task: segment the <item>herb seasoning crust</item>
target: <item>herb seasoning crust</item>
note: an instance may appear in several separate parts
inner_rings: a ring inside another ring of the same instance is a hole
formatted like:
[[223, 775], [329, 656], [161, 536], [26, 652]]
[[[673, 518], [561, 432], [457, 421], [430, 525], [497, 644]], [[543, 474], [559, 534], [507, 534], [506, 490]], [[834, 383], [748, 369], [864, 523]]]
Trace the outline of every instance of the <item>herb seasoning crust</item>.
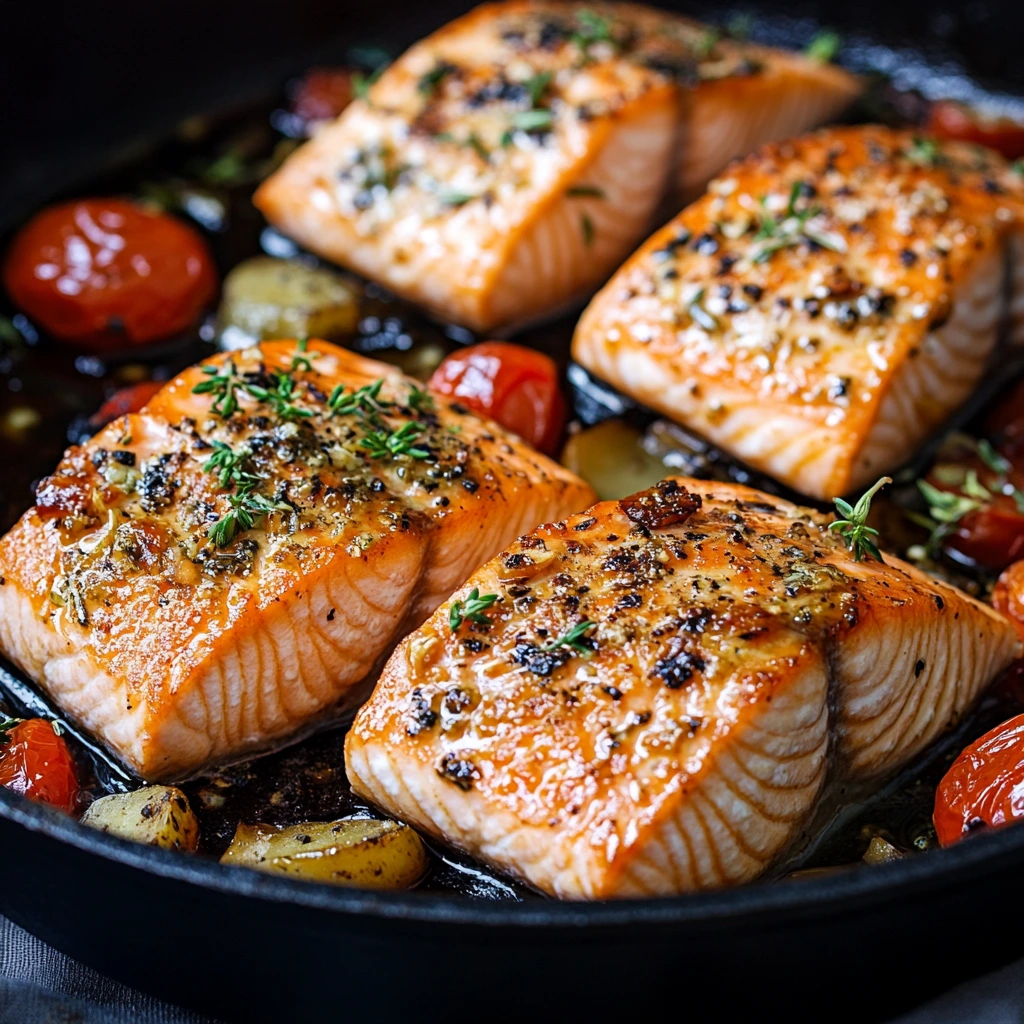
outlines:
[[497, 426], [423, 390], [394, 369], [323, 342], [278, 341], [229, 355], [217, 355], [167, 384], [140, 413], [117, 419], [86, 444], [69, 450], [53, 475], [40, 482], [35, 505], [0, 543], [0, 649], [48, 692], [63, 711], [99, 737], [145, 779], [172, 779], [291, 736], [324, 715], [354, 705], [398, 636], [417, 625], [478, 565], [525, 527], [593, 499], [589, 487]]
[[[833, 782], [869, 787], [903, 765], [968, 708], [980, 691], [1022, 648], [1011, 626], [989, 607], [893, 558], [856, 560], [828, 517], [739, 485], [671, 478], [631, 498], [603, 503], [526, 535], [474, 574], [456, 595], [398, 647], [346, 739], [346, 764], [354, 789], [389, 812], [552, 894], [573, 899], [677, 893], [745, 882], [767, 870], [794, 844]], [[471, 596], [494, 596], [478, 619], [452, 618], [450, 609]]]
[[644, 236], [678, 166], [686, 189], [699, 187], [731, 158], [764, 141], [809, 128], [849, 103], [860, 88], [851, 74], [804, 58], [721, 39], [704, 25], [634, 4], [511, 2], [482, 6], [417, 43], [259, 189], [254, 201], [273, 223], [307, 247], [378, 281], [436, 313], [482, 331], [544, 316], [598, 286]]
[[995, 154], [975, 146], [936, 143], [907, 132], [871, 126], [831, 129], [765, 148], [713, 181], [706, 194], [648, 240], [595, 298], [578, 325], [572, 349], [578, 362], [632, 396], [706, 436], [715, 444], [803, 493], [825, 499], [860, 489], [899, 464], [968, 397], [996, 356], [1007, 320], [1011, 344], [1024, 340], [1024, 180]]

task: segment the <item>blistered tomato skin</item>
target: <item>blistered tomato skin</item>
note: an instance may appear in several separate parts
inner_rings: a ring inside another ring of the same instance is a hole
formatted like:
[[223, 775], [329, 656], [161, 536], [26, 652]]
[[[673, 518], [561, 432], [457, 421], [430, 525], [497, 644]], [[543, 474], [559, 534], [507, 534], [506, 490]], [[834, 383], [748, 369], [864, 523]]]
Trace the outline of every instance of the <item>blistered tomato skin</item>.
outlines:
[[165, 382], [157, 381], [146, 381], [122, 388], [105, 401], [98, 411], [89, 418], [89, 426], [96, 431], [121, 416], [139, 412], [154, 395], [161, 390]]
[[217, 277], [211, 255], [201, 236], [181, 221], [120, 199], [88, 199], [52, 206], [39, 213], [16, 235], [3, 264], [3, 283], [13, 302], [41, 327], [61, 341], [99, 351], [140, 345], [172, 336], [194, 324], [216, 291]]
[[431, 390], [453, 398], [469, 409], [495, 420], [544, 453], [553, 454], [557, 451], [565, 427], [566, 405], [560, 386], [558, 367], [551, 358], [530, 348], [504, 342], [488, 341], [459, 350], [446, 358], [434, 373], [429, 382]]
[[1024, 125], [1006, 117], [986, 118], [969, 106], [953, 101], [937, 101], [932, 106], [927, 127], [928, 133], [944, 139], [957, 140], [978, 144], [995, 150], [1011, 161], [1024, 155]]
[[0, 784], [33, 800], [51, 805], [69, 814], [74, 813], [78, 804], [79, 786], [72, 757], [65, 740], [55, 732], [51, 724], [43, 719], [29, 719], [16, 726], [6, 734], [7, 741], [0, 749]]
[[1024, 561], [1018, 561], [1006, 569], [1000, 576], [993, 590], [992, 603], [995, 608], [1013, 622], [1023, 641], [1024, 639]]

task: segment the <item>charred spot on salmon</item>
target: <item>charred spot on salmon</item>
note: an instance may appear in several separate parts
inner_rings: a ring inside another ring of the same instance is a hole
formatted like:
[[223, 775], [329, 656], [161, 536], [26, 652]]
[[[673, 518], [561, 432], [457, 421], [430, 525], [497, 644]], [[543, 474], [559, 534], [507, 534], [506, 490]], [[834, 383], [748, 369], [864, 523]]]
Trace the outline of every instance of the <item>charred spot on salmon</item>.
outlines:
[[700, 496], [687, 491], [674, 480], [669, 479], [662, 481], [654, 487], [620, 500], [619, 506], [623, 513], [632, 521], [650, 529], [658, 529], [683, 523], [700, 508], [702, 503]]
[[657, 661], [654, 668], [654, 675], [660, 678], [669, 689], [677, 689], [681, 687], [692, 678], [695, 672], [704, 672], [706, 665], [705, 661], [697, 655], [676, 649], [677, 645], [672, 645], [668, 654]]
[[454, 753], [448, 753], [443, 756], [436, 772], [445, 780], [454, 784], [464, 791], [468, 791], [480, 777], [479, 773], [472, 761], [460, 757]]
[[438, 717], [437, 713], [432, 710], [430, 700], [425, 696], [420, 688], [415, 688], [410, 695], [409, 717], [410, 721], [406, 729], [407, 735], [414, 736], [433, 727], [437, 723]]
[[154, 513], [171, 504], [179, 485], [177, 481], [172, 478], [173, 466], [177, 461], [177, 456], [166, 453], [147, 463], [138, 486], [141, 507], [147, 512]]

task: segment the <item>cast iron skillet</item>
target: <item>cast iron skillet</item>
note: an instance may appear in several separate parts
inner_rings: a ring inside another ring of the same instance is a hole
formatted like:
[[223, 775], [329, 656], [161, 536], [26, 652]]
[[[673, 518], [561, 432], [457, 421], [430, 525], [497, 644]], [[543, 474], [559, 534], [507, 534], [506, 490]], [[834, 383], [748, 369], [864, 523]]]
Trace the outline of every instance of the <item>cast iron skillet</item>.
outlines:
[[[70, 955], [118, 979], [169, 999], [237, 1020], [301, 1020], [409, 1013], [426, 1020], [582, 1017], [587, 1013], [690, 1016], [854, 1020], [882, 1020], [962, 979], [1024, 954], [1024, 936], [1014, 927], [1024, 906], [1024, 827], [983, 835], [953, 848], [888, 866], [683, 898], [593, 904], [495, 903], [427, 893], [387, 894], [321, 887], [242, 871], [120, 841], [0, 789], [0, 912]], [[382, 39], [399, 48], [468, 6], [458, 0], [429, 4], [391, 0], [372, 5], [341, 0], [186, 0], [159, 6], [109, 0], [100, 5], [19, 5], [17, 26], [8, 21], [0, 84], [5, 110], [5, 140], [0, 165], [0, 229], [16, 222], [55, 192], [69, 190], [139, 141], [163, 136], [185, 115], [230, 107], [266, 92], [293, 71], [340, 55], [351, 42]], [[983, 85], [1024, 91], [1019, 52], [1024, 10], [1017, 0], [992, 0], [937, 9], [932, 3], [869, 0], [841, 9], [829, 3], [786, 4], [777, 0], [750, 6], [805, 17], [884, 42], [956, 57]], [[889, 52], [895, 70], [913, 69], [908, 55]], [[967, 85], [947, 78], [947, 92]]]

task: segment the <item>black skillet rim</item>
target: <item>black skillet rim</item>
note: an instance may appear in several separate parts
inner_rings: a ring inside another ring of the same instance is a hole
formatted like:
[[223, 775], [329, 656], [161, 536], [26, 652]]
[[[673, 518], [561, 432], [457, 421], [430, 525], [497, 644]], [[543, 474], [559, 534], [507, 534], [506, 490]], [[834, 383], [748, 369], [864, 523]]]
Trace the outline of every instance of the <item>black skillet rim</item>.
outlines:
[[1024, 863], [1024, 828], [1012, 827], [979, 834], [954, 846], [879, 867], [861, 867], [818, 878], [754, 883], [720, 891], [681, 896], [592, 902], [539, 900], [513, 904], [431, 893], [370, 891], [314, 884], [221, 865], [214, 861], [134, 843], [91, 829], [59, 811], [34, 802], [0, 787], [0, 818], [82, 852], [161, 878], [196, 885], [219, 894], [287, 904], [354, 917], [433, 924], [511, 928], [608, 929], [638, 926], [708, 926], [759, 921], [776, 926], [783, 919], [841, 913], [855, 905], [859, 908], [956, 884], [968, 876], [974, 881], [989, 874]]

